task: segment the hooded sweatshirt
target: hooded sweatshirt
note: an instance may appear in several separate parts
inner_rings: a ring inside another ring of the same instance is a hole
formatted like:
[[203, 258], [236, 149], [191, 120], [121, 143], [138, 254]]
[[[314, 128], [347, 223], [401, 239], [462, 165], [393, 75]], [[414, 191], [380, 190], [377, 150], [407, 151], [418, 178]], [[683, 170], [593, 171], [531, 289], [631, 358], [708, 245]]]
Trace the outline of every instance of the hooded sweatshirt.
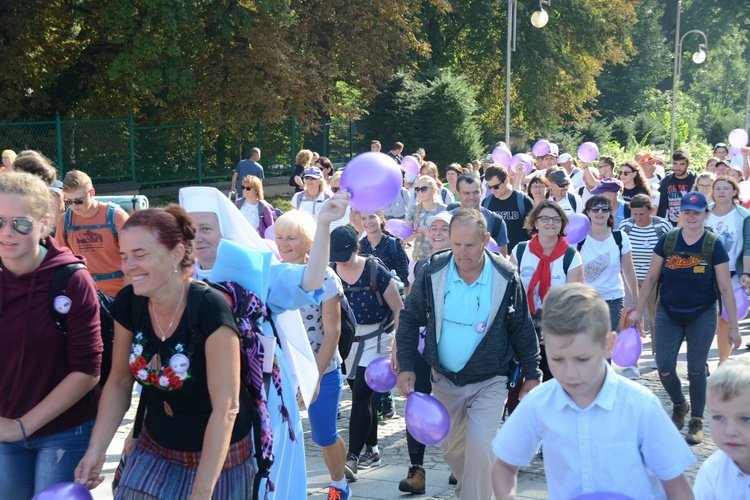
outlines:
[[[82, 270], [71, 274], [65, 293], [72, 303], [66, 316], [67, 336], [58, 327], [50, 309], [50, 289], [55, 269], [68, 263], [85, 262], [83, 258], [75, 255], [67, 248], [60, 248], [52, 237], [46, 237], [42, 244], [48, 251], [38, 268], [29, 273], [15, 276], [0, 264], [0, 416], [13, 419], [22, 417], [37, 405], [72, 371], [99, 377], [103, 345], [100, 332], [99, 307], [95, 284], [89, 273]], [[82, 424], [95, 417], [100, 391], [97, 385], [94, 390], [40, 429], [34, 435], [53, 434]]]

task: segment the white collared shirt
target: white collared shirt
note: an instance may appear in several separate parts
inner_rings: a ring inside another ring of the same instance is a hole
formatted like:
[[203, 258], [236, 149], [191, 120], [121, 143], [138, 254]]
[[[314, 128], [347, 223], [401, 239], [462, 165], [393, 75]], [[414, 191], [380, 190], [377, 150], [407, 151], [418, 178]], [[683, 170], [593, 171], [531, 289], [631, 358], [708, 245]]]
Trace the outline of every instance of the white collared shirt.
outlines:
[[657, 397], [643, 386], [618, 375], [607, 364], [605, 381], [595, 400], [586, 408], [582, 409], [570, 398], [556, 379], [549, 380], [529, 393], [505, 422], [493, 442], [493, 451], [502, 460], [511, 465], [523, 467], [530, 463], [542, 441], [549, 499], [571, 499], [584, 493], [599, 492], [617, 492], [638, 499], [663, 498], [664, 493], [659, 481], [668, 481], [677, 477], [696, 460], [685, 441], [669, 418]]
[[729, 456], [721, 450], [716, 450], [701, 466], [697, 474], [693, 487], [693, 491], [696, 500], [750, 499], [750, 475], [744, 473]]

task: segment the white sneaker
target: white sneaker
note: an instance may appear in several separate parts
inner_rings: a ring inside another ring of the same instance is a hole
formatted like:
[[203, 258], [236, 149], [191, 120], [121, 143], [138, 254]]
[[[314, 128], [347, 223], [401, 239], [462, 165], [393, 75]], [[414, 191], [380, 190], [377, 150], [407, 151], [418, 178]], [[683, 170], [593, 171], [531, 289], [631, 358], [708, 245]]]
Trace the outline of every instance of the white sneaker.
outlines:
[[629, 379], [632, 380], [636, 380], [640, 379], [640, 374], [638, 368], [635, 366], [630, 366], [623, 369], [620, 374], [624, 377]]

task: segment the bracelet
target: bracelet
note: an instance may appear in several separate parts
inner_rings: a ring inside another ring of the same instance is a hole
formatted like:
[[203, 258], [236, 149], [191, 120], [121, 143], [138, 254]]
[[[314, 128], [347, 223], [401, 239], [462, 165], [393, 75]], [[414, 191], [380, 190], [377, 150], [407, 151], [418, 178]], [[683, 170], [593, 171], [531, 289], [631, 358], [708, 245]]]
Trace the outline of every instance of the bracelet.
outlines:
[[23, 439], [25, 442], [28, 441], [27, 435], [23, 424], [21, 418], [17, 418], [16, 420], [20, 428]]

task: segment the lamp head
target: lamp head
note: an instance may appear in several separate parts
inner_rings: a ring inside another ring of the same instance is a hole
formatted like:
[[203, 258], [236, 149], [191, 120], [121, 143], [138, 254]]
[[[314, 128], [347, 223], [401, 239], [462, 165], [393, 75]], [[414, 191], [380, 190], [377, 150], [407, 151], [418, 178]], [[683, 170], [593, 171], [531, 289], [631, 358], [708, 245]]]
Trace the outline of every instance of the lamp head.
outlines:
[[698, 51], [693, 54], [692, 59], [695, 64], [701, 64], [705, 61], [707, 56], [705, 50], [704, 51], [705, 45], [701, 44], [700, 43]]
[[549, 17], [546, 11], [541, 7], [540, 10], [533, 13], [531, 17], [531, 22], [534, 27], [539, 28], [543, 28], [548, 23]]

